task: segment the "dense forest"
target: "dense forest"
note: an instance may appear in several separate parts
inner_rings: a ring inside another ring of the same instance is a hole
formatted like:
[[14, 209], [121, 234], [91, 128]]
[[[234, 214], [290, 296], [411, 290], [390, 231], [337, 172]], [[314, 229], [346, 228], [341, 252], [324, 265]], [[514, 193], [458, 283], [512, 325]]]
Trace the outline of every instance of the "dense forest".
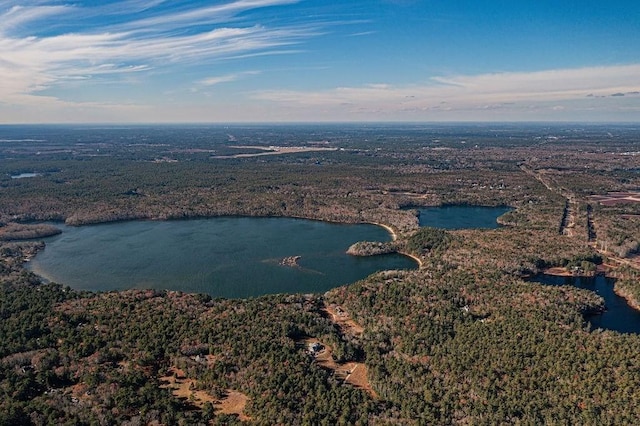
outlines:
[[[544, 286], [524, 279], [554, 266], [578, 273], [604, 272], [617, 277], [617, 291], [632, 300], [640, 296], [636, 261], [639, 205], [632, 200], [606, 204], [593, 196], [637, 190], [638, 136], [630, 127], [505, 127], [499, 132], [471, 125], [419, 127], [204, 127], [120, 130], [49, 128], [0, 129], [12, 141], [19, 130], [23, 138], [42, 142], [4, 142], [0, 153], [0, 424], [328, 424], [635, 424], [640, 417], [640, 336], [590, 328], [584, 316], [607, 308], [596, 293], [567, 286]], [[384, 245], [363, 242], [353, 249], [371, 255], [392, 251], [404, 252], [422, 260], [416, 271], [384, 271], [324, 294], [267, 296], [244, 300], [216, 299], [206, 295], [148, 289], [105, 293], [79, 292], [59, 283], [44, 283], [22, 265], [44, 247], [37, 239], [56, 231], [52, 220], [74, 225], [129, 219], [173, 219], [219, 215], [292, 216], [343, 222], [378, 222], [395, 230], [396, 240]], [[418, 226], [415, 208], [439, 204], [508, 205], [514, 209], [500, 218], [503, 227], [492, 230], [444, 230]], [[228, 158], [239, 152], [251, 154], [274, 145], [335, 148], [256, 157]]]

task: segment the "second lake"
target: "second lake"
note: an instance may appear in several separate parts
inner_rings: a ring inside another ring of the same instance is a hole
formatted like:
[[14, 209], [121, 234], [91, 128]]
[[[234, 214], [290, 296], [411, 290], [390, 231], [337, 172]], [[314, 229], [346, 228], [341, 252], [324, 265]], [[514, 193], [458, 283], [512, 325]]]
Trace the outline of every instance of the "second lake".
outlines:
[[447, 229], [467, 229], [496, 228], [500, 226], [497, 222], [497, 218], [513, 209], [509, 207], [490, 207], [459, 205], [447, 205], [436, 207], [426, 207], [417, 209], [419, 213], [419, 225]]

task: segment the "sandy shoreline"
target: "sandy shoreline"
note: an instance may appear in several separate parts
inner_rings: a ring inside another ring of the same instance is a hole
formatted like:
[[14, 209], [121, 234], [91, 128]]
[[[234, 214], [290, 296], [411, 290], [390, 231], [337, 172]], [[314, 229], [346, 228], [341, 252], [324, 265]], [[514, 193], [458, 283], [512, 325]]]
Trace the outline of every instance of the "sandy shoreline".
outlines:
[[398, 252], [398, 253], [411, 258], [415, 260], [418, 264], [418, 269], [420, 269], [423, 267], [423, 263], [421, 259], [416, 256], [415, 255], [403, 252]]
[[374, 222], [370, 222], [371, 224], [379, 226], [384, 228], [391, 234], [392, 240], [392, 241], [396, 241], [398, 237], [394, 229], [390, 226], [385, 224]]
[[[390, 226], [382, 223], [376, 222], [368, 222], [371, 224], [376, 225], [382, 227], [388, 231], [391, 235], [392, 239], [392, 241], [396, 241], [398, 237], [394, 229]], [[418, 264], [418, 269], [421, 269], [423, 267], [423, 263], [421, 259], [418, 257], [412, 254], [401, 251], [398, 251], [397, 253], [411, 258], [415, 260]]]

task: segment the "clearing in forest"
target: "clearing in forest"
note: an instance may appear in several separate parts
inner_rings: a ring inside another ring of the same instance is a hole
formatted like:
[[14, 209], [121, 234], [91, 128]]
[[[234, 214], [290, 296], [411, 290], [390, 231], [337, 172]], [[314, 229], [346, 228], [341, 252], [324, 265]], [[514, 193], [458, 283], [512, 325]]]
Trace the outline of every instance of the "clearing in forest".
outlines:
[[261, 150], [264, 152], [235, 154], [231, 155], [224, 155], [214, 156], [213, 158], [221, 159], [232, 158], [244, 158], [261, 156], [272, 155], [277, 155], [298, 153], [328, 151], [335, 151], [339, 148], [327, 147], [299, 146], [248, 146], [229, 146], [229, 148], [242, 149], [250, 149]]
[[589, 197], [590, 199], [600, 203], [601, 205], [608, 206], [625, 203], [640, 203], [640, 192], [609, 192], [605, 195], [594, 195]]
[[240, 421], [251, 420], [244, 412], [244, 410], [248, 401], [248, 397], [244, 394], [238, 391], [228, 390], [225, 398], [214, 404], [214, 406], [219, 413], [234, 415], [238, 415]]
[[205, 391], [201, 390], [196, 390], [196, 380], [187, 378], [183, 370], [180, 369], [175, 366], [173, 366], [168, 370], [166, 375], [160, 378], [161, 383], [161, 388], [171, 389], [173, 395], [178, 398], [188, 401], [200, 409], [203, 407], [206, 402], [215, 403], [215, 399]]
[[[241, 421], [250, 419], [244, 412], [248, 399], [246, 395], [240, 392], [233, 390], [227, 390], [224, 398], [217, 400], [204, 390], [197, 390], [197, 381], [193, 379], [187, 378], [184, 371], [173, 365], [168, 371], [166, 375], [160, 378], [162, 388], [170, 389], [175, 397], [187, 401], [197, 408], [202, 409], [207, 402], [211, 403], [219, 413], [234, 415], [238, 415]], [[214, 360], [215, 358], [211, 356], [207, 356], [207, 362]]]
[[[364, 363], [352, 361], [346, 362], [336, 362], [333, 356], [333, 351], [331, 347], [313, 337], [306, 337], [296, 342], [302, 344], [314, 358], [315, 362], [321, 367], [333, 371], [336, 378], [344, 383], [363, 390], [374, 398], [378, 398], [370, 383], [367, 376], [367, 368]], [[338, 326], [341, 334], [352, 337], [359, 337], [364, 331], [363, 327], [353, 320], [347, 312], [338, 305], [325, 305], [322, 310], [332, 322]]]
[[326, 305], [323, 310], [329, 317], [332, 322], [338, 326], [343, 334], [350, 335], [354, 337], [358, 337], [364, 332], [364, 328], [354, 321], [346, 311], [337, 305]]

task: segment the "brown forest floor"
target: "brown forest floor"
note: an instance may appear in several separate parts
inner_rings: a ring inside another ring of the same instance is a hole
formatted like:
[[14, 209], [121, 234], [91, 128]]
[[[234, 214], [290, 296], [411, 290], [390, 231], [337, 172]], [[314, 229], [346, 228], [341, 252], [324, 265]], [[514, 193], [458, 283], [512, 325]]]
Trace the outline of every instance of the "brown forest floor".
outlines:
[[197, 386], [197, 381], [193, 379], [187, 378], [184, 371], [174, 366], [168, 370], [166, 375], [160, 378], [162, 388], [171, 389], [174, 396], [190, 402], [199, 409], [203, 408], [204, 404], [208, 402], [214, 405], [218, 412], [225, 414], [238, 415], [240, 420], [245, 421], [251, 419], [243, 412], [249, 399], [246, 395], [240, 392], [233, 390], [227, 390], [226, 395], [223, 399], [217, 400], [204, 390], [196, 390]]

